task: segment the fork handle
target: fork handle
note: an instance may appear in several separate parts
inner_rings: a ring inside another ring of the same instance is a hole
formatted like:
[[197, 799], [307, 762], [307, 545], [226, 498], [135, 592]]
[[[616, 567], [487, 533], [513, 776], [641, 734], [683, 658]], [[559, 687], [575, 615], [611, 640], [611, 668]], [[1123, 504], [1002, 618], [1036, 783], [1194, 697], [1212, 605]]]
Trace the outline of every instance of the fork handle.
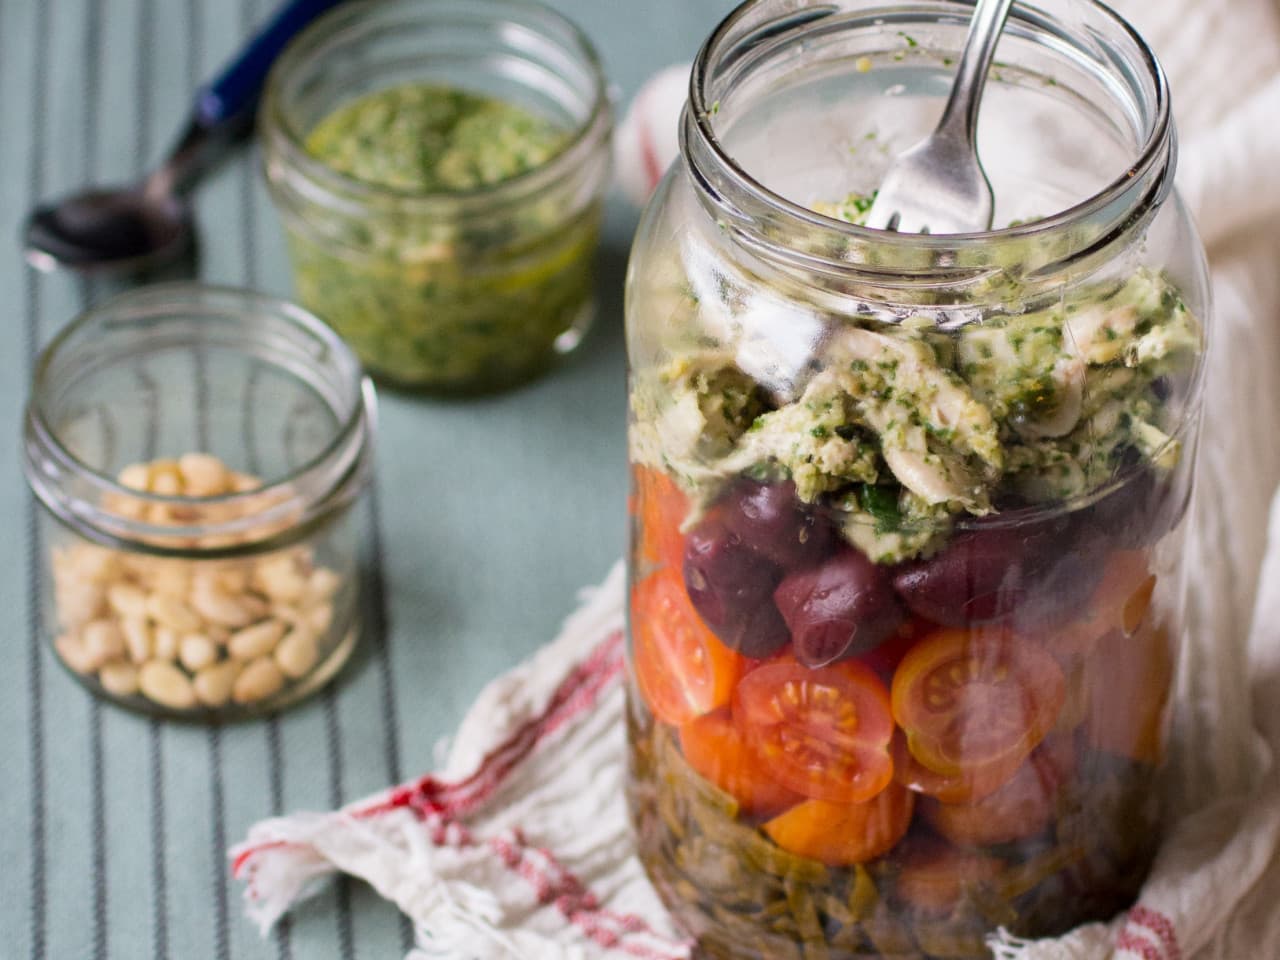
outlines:
[[976, 144], [976, 127], [982, 95], [998, 41], [1014, 0], [977, 0], [965, 46], [960, 58], [955, 81], [938, 127], [939, 132], [961, 140], [972, 147]]

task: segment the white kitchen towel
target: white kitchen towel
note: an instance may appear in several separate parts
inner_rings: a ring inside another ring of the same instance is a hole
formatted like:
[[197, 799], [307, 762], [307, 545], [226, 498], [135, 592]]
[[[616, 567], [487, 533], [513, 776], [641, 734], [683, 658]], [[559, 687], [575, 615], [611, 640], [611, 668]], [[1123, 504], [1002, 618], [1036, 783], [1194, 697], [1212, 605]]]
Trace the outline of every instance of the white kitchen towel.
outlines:
[[[1055, 941], [1022, 942], [1001, 935], [992, 944], [1000, 960], [1273, 960], [1280, 957], [1280, 710], [1280, 499], [1271, 512], [1269, 547], [1263, 516], [1280, 480], [1280, 70], [1280, 14], [1273, 0], [1123, 0], [1117, 3], [1159, 50], [1171, 78], [1184, 151], [1178, 180], [1210, 250], [1215, 304], [1204, 430], [1188, 558], [1189, 638], [1182, 665], [1168, 796], [1180, 814], [1136, 907], [1110, 924], [1089, 925]], [[418, 933], [413, 958], [464, 956], [576, 960], [612, 956], [680, 960], [692, 949], [671, 926], [634, 856], [625, 815], [621, 637], [624, 580], [620, 566], [586, 600], [559, 637], [532, 659], [487, 687], [462, 723], [442, 771], [331, 813], [299, 814], [258, 823], [232, 854], [235, 874], [246, 881], [248, 910], [264, 927], [339, 870], [365, 880], [412, 918]], [[618, 135], [622, 188], [642, 199], [675, 154], [674, 128], [688, 68], [674, 68], [645, 85]]]

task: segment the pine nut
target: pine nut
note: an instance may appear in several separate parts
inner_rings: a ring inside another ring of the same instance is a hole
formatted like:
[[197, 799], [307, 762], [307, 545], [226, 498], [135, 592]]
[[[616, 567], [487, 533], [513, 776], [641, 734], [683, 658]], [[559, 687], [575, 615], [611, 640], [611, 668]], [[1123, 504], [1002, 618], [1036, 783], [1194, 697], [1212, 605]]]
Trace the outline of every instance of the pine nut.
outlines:
[[121, 629], [130, 658], [135, 664], [140, 664], [151, 658], [153, 651], [153, 641], [151, 628], [143, 618], [125, 618], [120, 622]]
[[275, 651], [275, 659], [282, 672], [291, 679], [297, 679], [307, 674], [315, 665], [318, 659], [318, 647], [315, 636], [307, 628], [294, 628], [280, 642]]
[[229, 479], [227, 469], [220, 460], [212, 455], [201, 453], [188, 453], [179, 458], [178, 466], [183, 484], [184, 493], [189, 496], [200, 497], [218, 496], [226, 491]]
[[169, 662], [153, 660], [142, 666], [139, 675], [139, 687], [144, 696], [161, 705], [174, 710], [187, 710], [196, 706], [197, 700], [192, 686], [185, 673]]
[[156, 593], [169, 595], [181, 600], [185, 599], [190, 588], [191, 582], [191, 574], [188, 564], [181, 561], [173, 561], [159, 564], [154, 567], [150, 579], [150, 589]]
[[118, 484], [127, 488], [147, 493], [150, 487], [150, 467], [145, 464], [131, 464], [120, 471], [117, 477]]
[[76, 629], [102, 616], [106, 594], [101, 585], [89, 582], [71, 581], [55, 583], [55, 599], [59, 624], [68, 629]]
[[190, 601], [196, 613], [211, 623], [232, 628], [244, 627], [253, 622], [253, 610], [238, 599], [220, 589], [214, 575], [208, 572], [202, 572], [193, 579]]
[[326, 602], [312, 607], [304, 612], [306, 624], [318, 635], [324, 634], [332, 625], [333, 617], [333, 605]]
[[181, 600], [175, 597], [159, 593], [148, 596], [146, 607], [148, 615], [157, 623], [182, 633], [197, 631], [202, 624], [201, 619]]
[[215, 661], [218, 657], [218, 649], [215, 643], [208, 637], [198, 633], [188, 635], [181, 640], [179, 651], [179, 658], [181, 662], [190, 672], [195, 673]]
[[250, 662], [235, 680], [233, 687], [233, 698], [237, 703], [248, 704], [270, 697], [282, 688], [284, 681], [283, 675], [274, 660], [270, 657], [264, 656]]
[[82, 635], [82, 642], [86, 654], [96, 666], [125, 655], [125, 642], [121, 631], [112, 620], [95, 620], [85, 626]]
[[244, 565], [223, 567], [210, 572], [209, 578], [215, 588], [227, 594], [232, 595], [245, 592], [249, 588], [251, 573], [250, 568]]
[[117, 697], [126, 697], [134, 695], [138, 691], [139, 683], [139, 672], [136, 666], [127, 662], [117, 661], [103, 665], [99, 672], [98, 678], [104, 689], [109, 693]]
[[307, 589], [307, 596], [310, 601], [315, 602], [329, 600], [337, 591], [341, 583], [341, 579], [335, 571], [321, 566], [312, 571], [308, 580]]
[[272, 600], [291, 603], [300, 599], [308, 589], [308, 581], [299, 574], [292, 557], [286, 555], [265, 560], [259, 563], [254, 573], [254, 584]]
[[148, 488], [150, 492], [164, 496], [180, 496], [183, 492], [182, 478], [177, 462], [172, 460], [153, 461], [150, 465], [150, 480]]
[[158, 626], [154, 632], [154, 659], [166, 661], [172, 661], [176, 659], [179, 653], [180, 639], [177, 632], [168, 627]]
[[241, 660], [252, 660], [270, 653], [275, 647], [285, 632], [285, 624], [280, 621], [272, 619], [245, 628], [232, 634], [227, 644], [229, 653], [234, 657]]
[[68, 633], [58, 636], [54, 642], [55, 650], [64, 663], [78, 674], [89, 674], [95, 669], [96, 665], [88, 655], [79, 637], [75, 634]]
[[147, 613], [147, 595], [141, 588], [127, 583], [118, 583], [111, 586], [107, 592], [107, 600], [112, 610], [122, 617], [145, 617]]
[[210, 707], [221, 707], [230, 699], [233, 686], [240, 670], [240, 664], [233, 660], [228, 660], [206, 666], [197, 673], [193, 682], [194, 691], [201, 702]]
[[71, 567], [77, 577], [100, 583], [109, 582], [117, 577], [120, 567], [119, 555], [106, 548], [90, 544], [77, 544], [71, 548], [68, 557]]

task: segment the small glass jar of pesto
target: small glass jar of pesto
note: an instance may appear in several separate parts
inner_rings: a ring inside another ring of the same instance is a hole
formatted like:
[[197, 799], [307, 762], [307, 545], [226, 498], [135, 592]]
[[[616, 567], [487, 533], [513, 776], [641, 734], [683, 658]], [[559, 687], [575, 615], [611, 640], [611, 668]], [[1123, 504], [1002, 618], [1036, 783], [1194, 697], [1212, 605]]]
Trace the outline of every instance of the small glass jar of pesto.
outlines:
[[342, 5], [306, 30], [283, 55], [269, 78], [260, 117], [267, 183], [286, 230], [299, 300], [342, 333], [374, 376], [395, 386], [443, 392], [483, 392], [512, 386], [538, 375], [580, 341], [594, 314], [593, 264], [609, 167], [612, 112], [602, 68], [592, 45], [577, 27], [550, 9], [526, 0], [361, 0]]

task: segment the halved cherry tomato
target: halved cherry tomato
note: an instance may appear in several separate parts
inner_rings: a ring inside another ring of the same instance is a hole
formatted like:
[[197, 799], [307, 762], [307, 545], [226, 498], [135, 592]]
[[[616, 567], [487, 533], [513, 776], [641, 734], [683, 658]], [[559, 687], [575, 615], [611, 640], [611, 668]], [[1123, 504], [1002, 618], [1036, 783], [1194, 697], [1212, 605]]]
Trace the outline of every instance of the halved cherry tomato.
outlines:
[[1020, 758], [1012, 760], [1002, 759], [953, 774], [943, 774], [932, 770], [917, 761], [908, 750], [906, 737], [900, 730], [895, 732], [892, 747], [895, 781], [910, 790], [933, 798], [945, 803], [970, 803], [990, 795], [1010, 780], [1023, 762]]
[[1164, 727], [1174, 671], [1174, 652], [1168, 630], [1148, 622], [1129, 638], [1117, 632], [1104, 638], [1090, 659], [1086, 728], [1088, 741], [1094, 748], [1152, 764], [1158, 763], [1162, 756]]
[[645, 701], [658, 719], [677, 726], [729, 703], [734, 687], [745, 668], [744, 658], [727, 648], [703, 622], [687, 596], [679, 570], [668, 568], [646, 577], [633, 589], [631, 601], [631, 629], [633, 666], [638, 686]]
[[633, 481], [631, 508], [637, 528], [638, 548], [638, 560], [644, 564], [682, 569], [683, 539], [680, 528], [688, 513], [689, 507], [687, 497], [667, 474], [642, 464], [635, 464], [632, 471]]
[[755, 754], [748, 749], [727, 710], [718, 710], [698, 718], [680, 727], [679, 734], [682, 751], [690, 766], [705, 778], [735, 798], [744, 812], [754, 815], [772, 816], [805, 799], [777, 783]]
[[1040, 646], [1000, 631], [942, 629], [921, 640], [906, 656], [895, 672], [892, 685], [893, 717], [906, 733], [910, 752], [923, 765], [941, 774], [956, 775], [1000, 762], [1011, 763], [1027, 756], [1052, 728], [1064, 701], [1064, 677], [1055, 659]]
[[978, 852], [958, 849], [936, 840], [924, 839], [902, 854], [894, 853], [899, 869], [895, 890], [899, 899], [921, 912], [937, 915], [950, 913], [968, 892], [994, 883], [1003, 873], [1005, 865], [1001, 860]]
[[885, 789], [892, 779], [892, 762], [887, 749], [893, 729], [887, 689], [875, 674], [857, 662], [847, 661], [816, 669], [806, 668], [788, 653], [749, 672], [739, 684], [733, 698], [733, 716], [746, 741], [781, 785], [809, 797], [839, 804], [862, 803]]
[[968, 804], [947, 804], [929, 799], [923, 800], [920, 807], [923, 818], [942, 836], [953, 843], [964, 846], [984, 846], [1016, 841], [1037, 835], [1048, 826], [1054, 815], [1056, 802], [1074, 767], [1074, 753], [1070, 737], [1056, 739], [1029, 757], [1006, 784], [985, 798]]
[[1103, 578], [1078, 619], [1058, 629], [1045, 631], [1040, 638], [1046, 647], [1059, 658], [1070, 658], [1088, 655], [1104, 635], [1118, 631], [1126, 636], [1132, 636], [1144, 620], [1150, 605], [1157, 578], [1150, 573], [1150, 559], [1146, 551], [1116, 551], [1107, 561]]
[[891, 783], [872, 799], [860, 803], [842, 804], [813, 799], [805, 801], [765, 823], [762, 829], [779, 846], [795, 854], [817, 860], [832, 866], [845, 866], [872, 860], [888, 852], [904, 837], [910, 824], [914, 805], [914, 795], [896, 784]]

